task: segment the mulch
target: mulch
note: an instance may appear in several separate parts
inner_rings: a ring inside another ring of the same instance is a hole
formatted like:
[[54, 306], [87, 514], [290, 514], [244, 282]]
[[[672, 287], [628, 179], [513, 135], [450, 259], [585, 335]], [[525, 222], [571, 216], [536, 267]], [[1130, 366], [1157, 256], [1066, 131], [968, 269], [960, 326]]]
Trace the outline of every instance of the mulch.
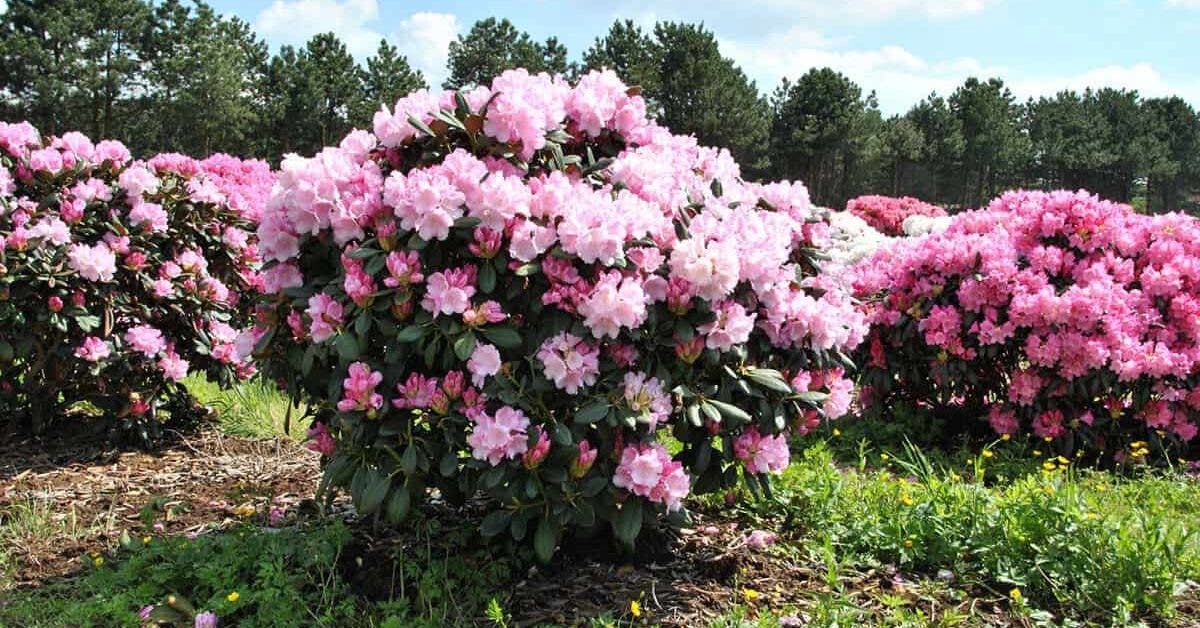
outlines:
[[[78, 572], [90, 553], [114, 547], [120, 535], [199, 534], [232, 526], [246, 520], [265, 523], [273, 506], [295, 513], [309, 508], [319, 480], [318, 457], [298, 443], [280, 439], [250, 439], [205, 431], [189, 434], [178, 433], [154, 451], [109, 448], [92, 442], [50, 444], [12, 439], [0, 447], [0, 527], [7, 525], [15, 509], [38, 503], [61, 527], [56, 534], [3, 539], [0, 553], [7, 553], [15, 586], [29, 586]], [[820, 592], [834, 594], [818, 561], [781, 546], [759, 551], [746, 546], [748, 527], [719, 513], [696, 512], [688, 529], [651, 531], [633, 559], [614, 554], [609, 540], [566, 540], [552, 564], [530, 568], [497, 595], [517, 625], [579, 624], [604, 613], [616, 618], [632, 619], [631, 602], [637, 600], [643, 622], [668, 626], [703, 626], [738, 604], [754, 615], [758, 609], [794, 607], [796, 626], [814, 619], [810, 612]], [[1012, 618], [1001, 611], [1003, 595], [957, 601], [929, 598], [895, 569], [840, 573], [836, 587], [865, 607], [878, 606], [876, 592], [885, 592], [935, 616], [949, 605], [996, 604], [996, 625], [1011, 625]], [[427, 541], [405, 530], [392, 531], [364, 522], [356, 526], [343, 573], [367, 599], [397, 595], [389, 581], [360, 568], [380, 562], [353, 560], [354, 556], [390, 555]], [[338, 509], [344, 517], [349, 506], [340, 500]], [[444, 512], [445, 516], [462, 520], [463, 513]]]
[[173, 434], [170, 440], [153, 451], [114, 448], [95, 442], [42, 443], [30, 440], [9, 441], [0, 448], [0, 527], [17, 514], [14, 509], [34, 507], [48, 513], [59, 533], [50, 538], [35, 533], [0, 548], [15, 563], [14, 584], [24, 585], [77, 571], [85, 554], [110, 548], [121, 535], [197, 534], [233, 525], [240, 519], [266, 516], [272, 506], [291, 507], [314, 495], [319, 479], [318, 456], [297, 443], [281, 439], [263, 440], [227, 436], [213, 430], [190, 434]]

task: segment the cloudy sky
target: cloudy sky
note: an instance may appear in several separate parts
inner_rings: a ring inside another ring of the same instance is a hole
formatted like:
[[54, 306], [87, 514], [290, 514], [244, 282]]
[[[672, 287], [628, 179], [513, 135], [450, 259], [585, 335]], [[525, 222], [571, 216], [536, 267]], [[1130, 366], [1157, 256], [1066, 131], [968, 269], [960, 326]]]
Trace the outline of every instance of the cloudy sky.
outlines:
[[214, 0], [215, 8], [248, 20], [271, 45], [300, 44], [318, 32], [335, 31], [359, 59], [368, 57], [382, 37], [396, 43], [435, 86], [444, 78], [447, 44], [477, 20], [490, 16], [506, 17], [538, 39], [557, 35], [576, 58], [615, 19], [631, 19], [649, 26], [658, 20], [702, 22], [717, 34], [724, 54], [736, 60], [764, 92], [769, 92], [784, 76], [795, 78], [814, 66], [830, 66], [845, 73], [868, 90], [875, 89], [884, 113], [900, 113], [929, 92], [947, 93], [968, 76], [1000, 76], [1022, 97], [1052, 93], [1066, 87], [1109, 86], [1131, 88], [1149, 96], [1178, 94], [1200, 107], [1200, 0], [713, 0], [535, 0], [517, 2], [438, 0]]

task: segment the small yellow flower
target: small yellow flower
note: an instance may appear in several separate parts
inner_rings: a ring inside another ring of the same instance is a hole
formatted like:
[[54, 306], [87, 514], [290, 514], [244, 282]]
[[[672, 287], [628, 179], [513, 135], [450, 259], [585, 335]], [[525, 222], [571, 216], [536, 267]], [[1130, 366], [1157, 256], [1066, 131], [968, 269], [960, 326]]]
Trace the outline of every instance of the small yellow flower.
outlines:
[[832, 432], [832, 436], [837, 437], [841, 435], [840, 429], [834, 428]]
[[950, 479], [957, 482], [961, 480], [961, 476], [959, 474], [952, 472], [950, 475]]
[[233, 591], [227, 595], [227, 600], [231, 603], [236, 603], [240, 597], [240, 595], [237, 591]]
[[1049, 436], [1047, 436], [1042, 439], [1046, 442], [1052, 442], [1053, 438]]
[[1037, 456], [1041, 456], [1042, 452], [1041, 451], [1036, 449], [1032, 451], [1032, 455], [1036, 457]]
[[914, 501], [911, 496], [906, 493], [903, 493], [900, 498], [900, 501], [906, 506], [913, 506], [915, 502]]
[[992, 451], [988, 449], [984, 449], [981, 454], [984, 458], [992, 458], [994, 454], [993, 453]]
[[1070, 464], [1070, 461], [1064, 457], [1060, 455], [1056, 459], [1059, 464], [1065, 466]]
[[1057, 468], [1054, 462], [1047, 461], [1041, 466], [1047, 471], [1053, 471]]
[[102, 557], [97, 557], [93, 559], [93, 561], [94, 565], [98, 567], [103, 565], [104, 563], [104, 558]]
[[1044, 485], [1043, 490], [1047, 495], [1051, 495], [1055, 493], [1055, 489], [1054, 486], [1050, 485]]
[[1097, 514], [1093, 512], [1090, 512], [1086, 514], [1086, 518], [1090, 520], [1094, 520], [1098, 518]]
[[879, 456], [881, 460], [887, 462], [890, 458], [890, 457], [887, 453], [883, 453]]
[[635, 618], [639, 618], [641, 615], [641, 608], [640, 603], [636, 600], [630, 601], [630, 612]]
[[758, 599], [762, 595], [757, 591], [750, 588], [744, 588], [743, 593], [744, 597], [747, 601], [752, 603]]
[[151, 537], [149, 536], [144, 536], [142, 539], [143, 544], [149, 544], [151, 541]]
[[1023, 595], [1019, 588], [1013, 588], [1009, 593], [1010, 598], [1016, 602], [1021, 602], [1023, 599]]
[[1007, 441], [1011, 440], [1011, 435], [1007, 433], [1001, 435], [1001, 440], [1003, 441]]
[[904, 547], [907, 548], [912, 548], [913, 546], [913, 541], [910, 539], [905, 539], [903, 543]]

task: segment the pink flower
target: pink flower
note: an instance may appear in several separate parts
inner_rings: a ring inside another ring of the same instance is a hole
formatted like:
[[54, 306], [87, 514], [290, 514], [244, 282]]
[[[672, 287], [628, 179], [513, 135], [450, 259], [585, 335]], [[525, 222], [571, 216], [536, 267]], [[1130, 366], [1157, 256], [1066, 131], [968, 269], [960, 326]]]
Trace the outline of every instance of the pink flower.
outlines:
[[218, 618], [216, 614], [210, 611], [206, 611], [197, 614], [194, 619], [194, 628], [217, 628], [218, 624]]
[[406, 288], [414, 284], [421, 283], [424, 279], [418, 254], [416, 251], [403, 252], [395, 251], [388, 254], [386, 264], [390, 276], [384, 279], [384, 285], [393, 288]]
[[746, 546], [752, 549], [761, 550], [775, 543], [776, 539], [776, 534], [762, 530], [753, 530], [746, 538]]
[[566, 331], [544, 341], [536, 355], [542, 363], [545, 375], [555, 383], [556, 387], [570, 394], [575, 394], [584, 386], [589, 386], [595, 383], [599, 370], [598, 349]]
[[116, 271], [116, 258], [112, 251], [105, 244], [101, 243], [93, 246], [81, 244], [72, 244], [68, 252], [68, 265], [86, 279], [90, 281], [105, 283], [112, 281]]
[[411, 373], [405, 383], [398, 383], [396, 387], [398, 396], [392, 400], [392, 406], [401, 409], [425, 409], [430, 407], [438, 390], [438, 382], [436, 378], [422, 376], [418, 373]]
[[734, 442], [734, 453], [743, 463], [747, 471], [752, 474], [769, 473], [780, 473], [788, 466], [790, 454], [786, 439], [783, 434], [768, 436], [761, 435], [756, 427], [752, 426], [741, 434]]
[[475, 420], [475, 426], [467, 440], [472, 449], [473, 458], [485, 461], [494, 466], [506, 459], [511, 459], [526, 452], [528, 448], [526, 432], [530, 424], [529, 419], [519, 410], [504, 405], [491, 416], [481, 412]]
[[148, 325], [138, 325], [127, 330], [124, 336], [125, 341], [131, 349], [149, 358], [153, 358], [167, 347], [161, 330]]
[[482, 388], [487, 377], [496, 375], [499, 371], [501, 366], [500, 354], [495, 346], [487, 343], [477, 343], [467, 365], [468, 370], [472, 373], [472, 383], [477, 387]]
[[669, 454], [661, 445], [656, 444], [628, 445], [623, 451], [613, 479], [614, 485], [651, 501], [664, 504], [669, 512], [682, 508], [682, 500], [690, 490], [690, 479], [680, 462], [672, 460]]
[[654, 432], [660, 423], [666, 422], [669, 417], [672, 407], [670, 398], [663, 389], [661, 382], [656, 378], [639, 371], [627, 373], [623, 377], [624, 398], [630, 409], [639, 414], [637, 420], [648, 425], [649, 431]]
[[305, 446], [311, 450], [326, 456], [332, 455], [336, 448], [336, 442], [328, 431], [324, 423], [315, 421], [307, 431], [307, 437], [309, 441]]
[[61, 298], [55, 295], [53, 295], [47, 298], [47, 306], [50, 311], [56, 313], [61, 311], [64, 305], [64, 304]]
[[159, 179], [153, 172], [142, 166], [131, 166], [122, 172], [118, 179], [118, 185], [126, 194], [133, 204], [140, 200], [145, 193], [154, 194], [159, 188]]
[[705, 340], [707, 348], [727, 351], [735, 345], [744, 343], [749, 340], [750, 335], [753, 330], [756, 314], [748, 314], [743, 306], [731, 300], [726, 300], [715, 304], [713, 308], [718, 317], [713, 322], [699, 326], [698, 331], [705, 336]]
[[159, 360], [158, 365], [160, 369], [167, 378], [177, 382], [182, 380], [187, 377], [189, 367], [189, 363], [176, 354], [173, 350], [167, 350]]
[[578, 445], [578, 451], [575, 458], [570, 465], [569, 474], [574, 479], [579, 479], [585, 476], [591, 468], [598, 454], [598, 450], [592, 447], [587, 440], [583, 440]]
[[160, 233], [166, 233], [168, 225], [168, 215], [160, 204], [142, 201], [134, 203], [129, 212], [128, 216], [131, 226], [144, 226], [149, 231]]
[[372, 370], [368, 364], [361, 362], [356, 362], [349, 365], [348, 376], [343, 381], [343, 397], [337, 404], [337, 409], [342, 412], [379, 410], [383, 405], [384, 401], [382, 396], [374, 391], [384, 378], [381, 372]]
[[311, 320], [309, 333], [313, 341], [319, 343], [327, 340], [338, 332], [344, 321], [344, 310], [341, 304], [325, 293], [319, 293], [309, 298], [306, 312]]
[[537, 468], [549, 453], [550, 447], [550, 441], [545, 431], [540, 428], [534, 428], [537, 432], [537, 438], [535, 446], [532, 449], [528, 449], [522, 456], [522, 463], [525, 468], [531, 470]]
[[441, 314], [455, 314], [463, 312], [470, 307], [470, 299], [474, 296], [476, 289], [474, 285], [476, 277], [476, 269], [472, 265], [431, 274], [426, 281], [426, 293], [421, 303], [423, 308], [437, 316]]
[[633, 329], [639, 326], [646, 319], [646, 307], [647, 297], [640, 282], [633, 278], [623, 277], [618, 272], [610, 272], [602, 275], [597, 281], [591, 294], [578, 307], [578, 313], [584, 317], [584, 321], [596, 338], [610, 337], [615, 339], [622, 327]]
[[111, 350], [107, 342], [95, 336], [88, 336], [83, 342], [75, 351], [76, 356], [88, 362], [98, 362], [107, 358], [111, 354]]

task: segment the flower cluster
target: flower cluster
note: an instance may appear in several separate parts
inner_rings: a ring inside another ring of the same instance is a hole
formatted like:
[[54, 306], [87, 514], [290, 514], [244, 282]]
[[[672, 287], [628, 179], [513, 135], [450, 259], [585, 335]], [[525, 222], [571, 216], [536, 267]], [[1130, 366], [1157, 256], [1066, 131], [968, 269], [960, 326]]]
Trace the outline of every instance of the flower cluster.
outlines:
[[86, 402], [128, 425], [146, 424], [161, 406], [175, 404], [181, 417], [188, 405], [179, 381], [195, 370], [225, 384], [252, 371], [239, 329], [247, 326], [251, 301], [243, 297], [258, 283], [258, 255], [253, 219], [262, 210], [274, 178], [266, 164], [219, 156], [200, 161], [171, 153], [136, 162], [119, 141], [94, 142], [78, 132], [45, 139], [29, 123], [0, 124], [0, 413], [38, 430], [79, 402]]
[[904, 224], [907, 218], [914, 216], [937, 217], [946, 216], [946, 212], [941, 208], [912, 197], [892, 197], [876, 195], [866, 195], [847, 200], [846, 211], [863, 219], [873, 228], [888, 236], [905, 236]]
[[1200, 252], [1200, 223], [1182, 214], [1146, 216], [1083, 192], [1007, 192], [984, 209], [955, 216], [945, 232], [897, 244], [858, 267], [857, 288], [864, 297], [879, 297], [869, 306], [875, 327], [861, 357], [869, 369], [862, 380], [874, 400], [896, 395], [967, 406], [1003, 435], [1026, 429], [1047, 440], [1075, 434], [1102, 450], [1113, 435], [1148, 430], [1155, 439], [1171, 435], [1186, 441], [1195, 437], [1200, 414]]
[[[817, 276], [815, 246], [828, 230], [824, 211], [813, 208], [801, 183], [744, 183], [729, 152], [700, 146], [645, 119], [645, 104], [609, 71], [588, 73], [574, 86], [557, 77], [514, 69], [469, 92], [414, 92], [376, 114], [373, 132], [357, 131], [312, 157], [286, 156], [257, 231], [265, 266], [256, 330], [261, 365], [316, 409], [315, 447], [328, 454], [329, 485], [347, 488], [360, 510], [398, 519], [431, 487], [453, 501], [484, 491], [502, 505], [482, 522], [485, 534], [532, 532], [535, 549], [546, 558], [565, 527], [609, 522], [622, 540], [632, 542], [644, 517], [679, 508], [688, 492], [720, 490], [742, 474], [755, 483], [787, 461], [785, 432], [844, 410], [841, 374], [846, 356], [867, 334], [866, 320], [846, 290]], [[733, 440], [750, 431], [764, 440], [762, 457], [738, 458]], [[673, 458], [657, 442], [661, 430], [670, 430], [683, 447]]]

